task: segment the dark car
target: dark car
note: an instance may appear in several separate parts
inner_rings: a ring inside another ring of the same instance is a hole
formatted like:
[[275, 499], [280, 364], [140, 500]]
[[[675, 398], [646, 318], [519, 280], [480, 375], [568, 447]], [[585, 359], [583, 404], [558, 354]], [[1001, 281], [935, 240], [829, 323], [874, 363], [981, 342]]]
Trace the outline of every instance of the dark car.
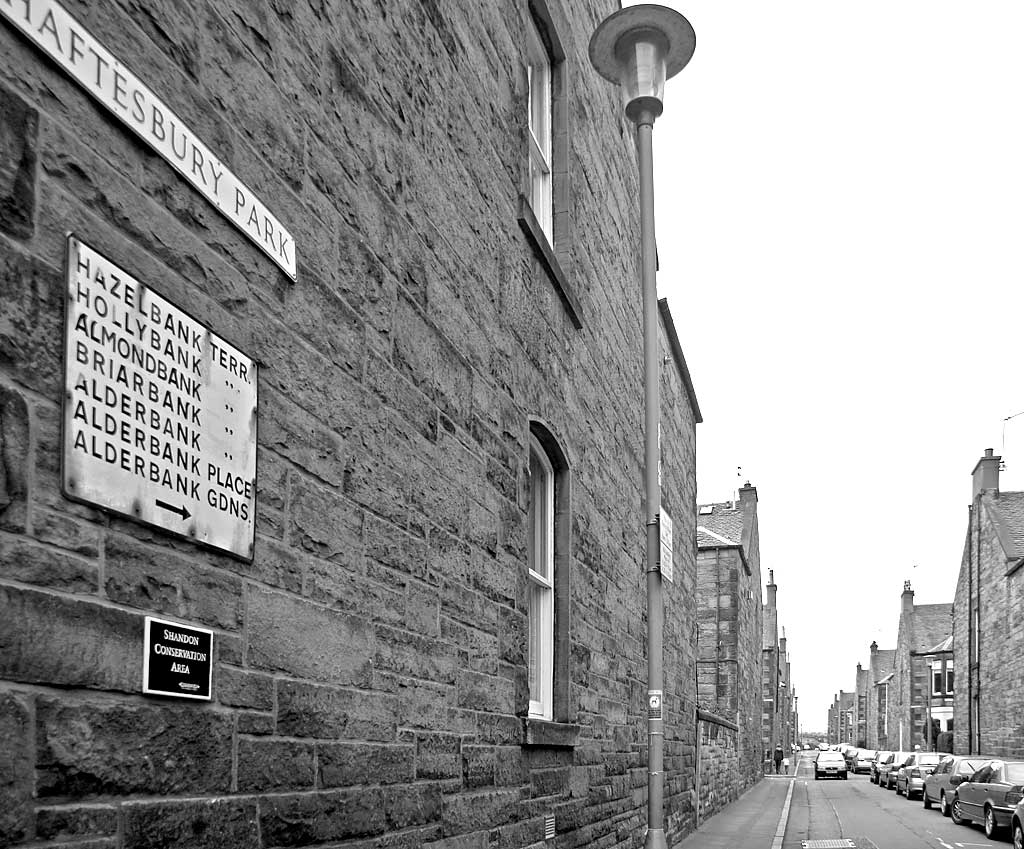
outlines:
[[896, 787], [896, 774], [913, 752], [893, 752], [892, 758], [885, 762], [879, 770], [879, 786], [883, 787], [887, 790], [894, 790]]
[[841, 753], [832, 751], [820, 752], [815, 760], [814, 771], [815, 780], [825, 777], [833, 777], [847, 779], [848, 773], [845, 759]]
[[879, 777], [878, 773], [880, 765], [892, 755], [895, 754], [891, 751], [887, 750], [879, 750], [871, 766], [870, 773], [870, 779], [872, 783], [879, 784]]
[[893, 753], [879, 768], [879, 779], [878, 784], [886, 789], [893, 789], [895, 785], [897, 771], [913, 753], [904, 751], [899, 751]]
[[988, 762], [987, 757], [951, 755], [943, 758], [933, 772], [924, 779], [923, 805], [927, 809], [937, 802], [940, 812], [945, 816], [950, 816], [952, 798], [956, 787], [971, 777], [974, 773]]
[[914, 752], [897, 772], [896, 781], [896, 794], [905, 793], [908, 800], [923, 792], [924, 780], [948, 753], [924, 752]]
[[1024, 761], [991, 760], [975, 772], [969, 780], [958, 785], [953, 796], [951, 816], [956, 824], [967, 824], [974, 821], [983, 821], [986, 836], [992, 840], [1010, 825], [1015, 806], [1024, 798]]

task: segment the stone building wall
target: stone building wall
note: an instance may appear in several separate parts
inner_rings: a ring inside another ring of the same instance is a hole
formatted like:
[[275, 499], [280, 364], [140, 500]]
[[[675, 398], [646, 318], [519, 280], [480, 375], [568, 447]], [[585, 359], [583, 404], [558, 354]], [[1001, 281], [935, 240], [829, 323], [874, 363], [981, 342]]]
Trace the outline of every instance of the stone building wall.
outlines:
[[[953, 609], [954, 663], [954, 750], [959, 753], [969, 753], [1008, 758], [1024, 758], [1024, 718], [1020, 709], [1024, 668], [1020, 653], [1024, 644], [1024, 575], [1019, 568], [1009, 573], [1007, 555], [1000, 542], [991, 511], [991, 504], [998, 508], [999, 496], [987, 491], [983, 496], [976, 497], [969, 518], [969, 526]], [[972, 606], [977, 604], [980, 611], [980, 639], [975, 646], [968, 634]], [[980, 699], [980, 712], [974, 716], [969, 715], [972, 692]], [[978, 660], [972, 673], [970, 662], [972, 653]], [[980, 536], [977, 530], [980, 509]], [[1011, 497], [1020, 497], [1020, 493], [1009, 493]]]
[[[718, 762], [720, 781], [743, 791], [763, 776], [761, 741], [761, 699], [760, 692], [762, 621], [759, 545], [756, 511], [756, 489], [745, 486], [735, 509], [743, 511], [744, 538], [743, 555], [739, 546], [700, 547], [697, 552], [698, 698], [702, 708], [737, 725], [729, 757]], [[718, 758], [718, 748], [706, 752], [708, 758]], [[714, 797], [719, 803], [732, 795], [719, 793]], [[718, 809], [711, 807], [700, 811], [703, 817]], [[713, 505], [715, 511], [730, 505]]]
[[[43, 4], [0, 4], [0, 751], [0, 845], [40, 842], [120, 849], [334, 845], [489, 849], [543, 844], [546, 815], [555, 816], [555, 846], [640, 846], [645, 824], [646, 690], [639, 313], [635, 150], [616, 92], [588, 66], [586, 41], [613, 4], [546, 2], [565, 51], [568, 179], [560, 187], [562, 241], [558, 253], [578, 316], [517, 222], [517, 200], [526, 183], [524, 44], [532, 4], [198, 3], [68, 2], [66, 9], [160, 96], [290, 230], [298, 261], [294, 282], [236, 227], [4, 18]], [[259, 362], [255, 547], [252, 559], [239, 559], [61, 495], [65, 233], [70, 231]], [[670, 843], [695, 822], [694, 526], [695, 408], [671, 356], [663, 374], [664, 503], [675, 521], [675, 583], [666, 584], [666, 815]], [[563, 722], [528, 723], [525, 517], [530, 422], [543, 422], [568, 461], [570, 540]], [[212, 629], [213, 700], [188, 702], [142, 695], [142, 634], [146, 615]]]
[[699, 740], [699, 815], [702, 822], [722, 809], [741, 795], [748, 785], [744, 783], [740, 762], [739, 748], [737, 744], [738, 731], [709, 720], [699, 722], [701, 734]]

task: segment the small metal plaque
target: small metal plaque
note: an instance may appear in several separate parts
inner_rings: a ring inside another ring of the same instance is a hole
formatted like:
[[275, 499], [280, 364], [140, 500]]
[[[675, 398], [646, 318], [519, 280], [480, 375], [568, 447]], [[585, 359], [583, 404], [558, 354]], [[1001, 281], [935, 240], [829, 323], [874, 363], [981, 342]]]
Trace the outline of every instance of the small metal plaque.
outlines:
[[247, 559], [252, 559], [255, 528], [257, 373], [255, 362], [163, 297], [76, 238], [68, 236], [67, 255], [62, 485], [68, 497], [104, 508]]
[[662, 507], [659, 520], [660, 532], [660, 569], [663, 579], [673, 583], [674, 577], [673, 550], [673, 526], [671, 518]]
[[654, 720], [661, 720], [663, 717], [663, 690], [648, 690], [648, 701], [649, 719]]
[[207, 629], [197, 628], [146, 616], [145, 621], [143, 686], [143, 693], [204, 700], [211, 700], [213, 631]]

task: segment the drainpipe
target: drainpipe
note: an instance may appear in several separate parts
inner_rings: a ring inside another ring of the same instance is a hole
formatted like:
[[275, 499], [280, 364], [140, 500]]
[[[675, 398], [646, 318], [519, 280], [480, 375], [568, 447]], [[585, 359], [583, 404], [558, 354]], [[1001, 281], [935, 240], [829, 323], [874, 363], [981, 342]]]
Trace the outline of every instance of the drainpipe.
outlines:
[[982, 752], [981, 691], [981, 647], [982, 643], [981, 624], [981, 605], [982, 601], [981, 588], [981, 495], [979, 495], [976, 519], [976, 561], [977, 577], [976, 588], [977, 596], [976, 615], [977, 629], [975, 642], [977, 677], [976, 685], [977, 725], [976, 731], [978, 753]]
[[[973, 585], [974, 559], [973, 553], [974, 546], [969, 543], [968, 548], [969, 565], [968, 574], [968, 642], [967, 657], [968, 661], [967, 690], [967, 717], [968, 755], [974, 754], [974, 730], [973, 726], [974, 714], [974, 597]], [[969, 508], [969, 530], [975, 524], [971, 521], [976, 513], [975, 504]]]

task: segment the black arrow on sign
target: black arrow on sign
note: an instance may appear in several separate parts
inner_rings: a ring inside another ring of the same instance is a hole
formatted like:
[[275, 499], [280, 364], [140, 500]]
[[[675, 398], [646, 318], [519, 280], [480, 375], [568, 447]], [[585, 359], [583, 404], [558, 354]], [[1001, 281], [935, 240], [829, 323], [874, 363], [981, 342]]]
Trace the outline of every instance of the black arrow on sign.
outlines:
[[160, 500], [156, 498], [155, 502], [157, 506], [174, 513], [180, 514], [182, 520], [189, 518], [191, 514], [184, 506], [177, 507]]

